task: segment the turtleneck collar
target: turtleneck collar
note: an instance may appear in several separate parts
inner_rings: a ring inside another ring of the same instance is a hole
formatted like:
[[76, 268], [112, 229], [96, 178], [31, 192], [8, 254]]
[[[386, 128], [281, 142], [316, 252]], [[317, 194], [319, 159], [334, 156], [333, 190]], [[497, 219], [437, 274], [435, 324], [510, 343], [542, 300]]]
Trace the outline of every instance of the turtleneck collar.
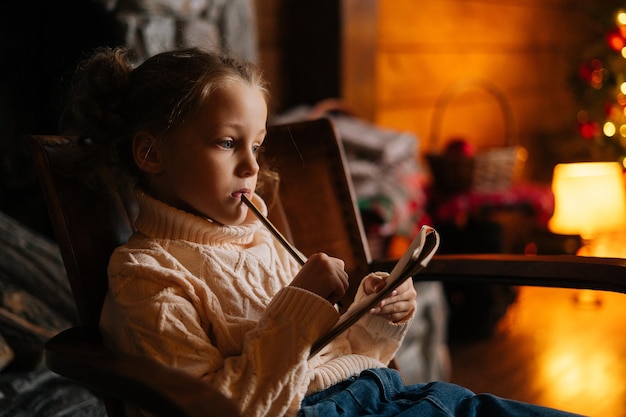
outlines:
[[[189, 213], [168, 205], [150, 196], [138, 187], [134, 192], [139, 206], [139, 215], [135, 224], [138, 231], [147, 236], [159, 239], [185, 240], [201, 244], [211, 244], [215, 245], [228, 244], [247, 244], [251, 242], [255, 233], [264, 226], [249, 209], [245, 222], [237, 226], [219, 224], [205, 218]], [[251, 200], [263, 214], [267, 216], [267, 207], [264, 201], [255, 193]]]

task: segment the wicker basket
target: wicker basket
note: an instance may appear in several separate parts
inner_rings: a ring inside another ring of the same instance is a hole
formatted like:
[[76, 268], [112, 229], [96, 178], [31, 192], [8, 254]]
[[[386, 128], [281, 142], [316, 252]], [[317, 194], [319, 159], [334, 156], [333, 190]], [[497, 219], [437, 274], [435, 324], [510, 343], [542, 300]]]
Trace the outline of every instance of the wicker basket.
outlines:
[[449, 194], [466, 192], [471, 190], [483, 192], [497, 191], [509, 188], [521, 175], [527, 155], [526, 150], [517, 144], [512, 113], [509, 103], [505, 95], [492, 83], [486, 80], [476, 79], [458, 81], [448, 87], [436, 102], [432, 123], [430, 149], [437, 147], [439, 140], [441, 125], [446, 108], [458, 95], [470, 89], [475, 88], [481, 89], [491, 94], [497, 101], [500, 107], [506, 130], [503, 142], [504, 146], [496, 148], [483, 150], [472, 156], [453, 155], [431, 152], [425, 155], [434, 183], [435, 188], [440, 192]]

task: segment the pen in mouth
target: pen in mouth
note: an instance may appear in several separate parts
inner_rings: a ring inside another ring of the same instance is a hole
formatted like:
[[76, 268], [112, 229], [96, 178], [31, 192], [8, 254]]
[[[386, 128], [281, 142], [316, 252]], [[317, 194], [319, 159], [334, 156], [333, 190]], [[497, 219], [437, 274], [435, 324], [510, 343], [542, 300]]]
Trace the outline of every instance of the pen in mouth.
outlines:
[[247, 205], [250, 209], [259, 219], [274, 236], [293, 257], [300, 265], [304, 265], [305, 261], [298, 253], [289, 243], [273, 224], [265, 217], [247, 197], [244, 192], [241, 195], [241, 201]]

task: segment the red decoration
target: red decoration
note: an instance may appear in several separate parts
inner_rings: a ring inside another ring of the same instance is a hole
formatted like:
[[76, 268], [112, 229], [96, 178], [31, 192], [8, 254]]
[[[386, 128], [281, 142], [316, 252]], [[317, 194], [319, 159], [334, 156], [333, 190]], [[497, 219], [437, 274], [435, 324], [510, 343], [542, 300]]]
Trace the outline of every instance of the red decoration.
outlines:
[[618, 29], [617, 29], [609, 32], [608, 31], [607, 37], [607, 41], [611, 49], [612, 49], [616, 51], [621, 51], [624, 47], [626, 45], [626, 41], [625, 40]]
[[579, 68], [579, 75], [581, 79], [591, 86], [596, 89], [602, 88], [605, 77], [607, 72], [602, 63], [599, 59], [592, 59], [592, 60], [582, 63]]
[[599, 126], [597, 123], [591, 122], [588, 122], [580, 124], [580, 132], [583, 137], [584, 138], [589, 140], [594, 138], [599, 132]]

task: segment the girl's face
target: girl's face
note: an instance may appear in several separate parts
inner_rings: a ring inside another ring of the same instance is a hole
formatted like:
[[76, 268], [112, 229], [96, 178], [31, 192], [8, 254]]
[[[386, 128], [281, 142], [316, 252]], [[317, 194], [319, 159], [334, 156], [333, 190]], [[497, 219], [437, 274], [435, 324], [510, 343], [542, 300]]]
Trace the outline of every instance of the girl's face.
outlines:
[[173, 206], [227, 225], [236, 225], [242, 223], [246, 217], [248, 209], [241, 201], [241, 194], [249, 196], [255, 190], [259, 168], [257, 160], [257, 153], [264, 140], [266, 133], [267, 107], [264, 96], [259, 89], [241, 81], [232, 81], [214, 91], [195, 119], [157, 143], [160, 171], [153, 176], [151, 189], [155, 197]]

